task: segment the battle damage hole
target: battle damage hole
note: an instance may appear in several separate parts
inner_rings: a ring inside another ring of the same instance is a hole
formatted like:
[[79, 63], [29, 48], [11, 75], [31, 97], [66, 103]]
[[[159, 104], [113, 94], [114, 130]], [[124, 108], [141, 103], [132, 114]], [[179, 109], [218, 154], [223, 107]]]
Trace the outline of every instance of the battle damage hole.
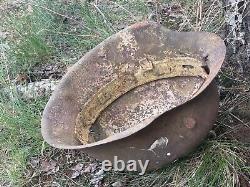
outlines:
[[202, 66], [202, 67], [208, 75], [210, 74], [210, 70], [208, 66], [206, 65], [204, 66]]
[[191, 65], [182, 65], [183, 68], [189, 69], [193, 69], [194, 67]]

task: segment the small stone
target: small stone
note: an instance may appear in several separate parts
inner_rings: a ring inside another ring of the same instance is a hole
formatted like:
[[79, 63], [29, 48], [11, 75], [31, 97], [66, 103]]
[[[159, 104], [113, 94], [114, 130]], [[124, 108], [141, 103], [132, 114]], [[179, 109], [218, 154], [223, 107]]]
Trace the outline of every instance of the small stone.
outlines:
[[124, 185], [119, 181], [116, 182], [110, 185], [113, 187], [122, 187]]
[[95, 172], [95, 176], [100, 176], [104, 174], [104, 170], [102, 169], [100, 169], [96, 174]]

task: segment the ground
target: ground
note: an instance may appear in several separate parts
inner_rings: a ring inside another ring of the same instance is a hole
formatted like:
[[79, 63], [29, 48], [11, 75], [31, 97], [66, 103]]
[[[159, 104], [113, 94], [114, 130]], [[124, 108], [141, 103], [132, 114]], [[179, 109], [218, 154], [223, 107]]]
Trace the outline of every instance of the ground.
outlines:
[[[0, 0], [0, 93], [0, 134], [0, 186], [125, 186], [250, 186], [250, 104], [249, 39], [249, 5], [247, 8], [247, 1], [226, 1], [215, 0], [211, 1], [201, 0], [181, 0], [171, 1], [167, 0], [151, 1], [136, 0], [132, 1], [121, 0], [117, 1], [102, 0], [98, 1], [64, 0], [53, 1], [45, 0], [14, 1]], [[49, 80], [59, 80], [69, 67], [88, 51], [107, 37], [133, 23], [145, 20], [157, 21], [170, 29], [181, 31], [207, 31], [216, 33], [223, 38], [227, 46], [227, 55], [222, 69], [216, 79], [220, 93], [220, 106], [218, 118], [207, 139], [193, 153], [162, 169], [140, 176], [136, 173], [118, 172], [99, 173], [100, 165], [97, 161], [78, 151], [61, 150], [53, 148], [46, 144], [41, 137], [40, 128], [41, 115], [44, 107], [49, 98], [49, 94], [42, 94], [38, 97], [26, 98], [16, 91], [16, 87], [44, 79]]]

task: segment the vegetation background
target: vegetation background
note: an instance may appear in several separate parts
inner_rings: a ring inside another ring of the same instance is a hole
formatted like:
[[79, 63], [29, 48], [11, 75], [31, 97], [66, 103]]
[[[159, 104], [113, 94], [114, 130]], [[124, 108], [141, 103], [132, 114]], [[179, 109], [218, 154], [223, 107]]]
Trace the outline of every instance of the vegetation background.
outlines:
[[[250, 99], [249, 95], [250, 87], [250, 29], [249, 2], [242, 0], [154, 0], [150, 1], [142, 0], [119, 0], [115, 1], [103, 0], [98, 1], [70, 0], [0, 0], [0, 123], [0, 186], [141, 186], [223, 186], [250, 186]], [[156, 21], [171, 29], [181, 31], [205, 31], [217, 33], [223, 38], [227, 46], [227, 57], [223, 67], [217, 79], [220, 91], [220, 107], [218, 119], [207, 139], [195, 152], [160, 170], [148, 173], [142, 176], [135, 173], [119, 172], [100, 172], [100, 164], [95, 160], [78, 151], [61, 150], [50, 147], [43, 141], [40, 131], [40, 122], [42, 111], [51, 93], [43, 93], [35, 97], [26, 97], [17, 91], [20, 86], [26, 86], [32, 83], [46, 80], [49, 84], [60, 79], [70, 65], [74, 63], [89, 50], [106, 38], [133, 23], [146, 20]]]

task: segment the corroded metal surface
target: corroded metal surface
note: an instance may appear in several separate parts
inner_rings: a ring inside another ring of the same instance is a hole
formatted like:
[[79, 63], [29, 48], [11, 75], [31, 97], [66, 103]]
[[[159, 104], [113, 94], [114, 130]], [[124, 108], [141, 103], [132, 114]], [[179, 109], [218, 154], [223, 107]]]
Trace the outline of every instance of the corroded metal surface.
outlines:
[[[141, 160], [144, 164], [146, 160], [150, 160], [147, 170], [157, 169], [193, 151], [195, 147], [199, 145], [204, 138], [206, 137], [208, 132], [213, 126], [218, 109], [218, 92], [214, 82], [208, 86], [208, 88], [195, 98], [188, 102], [162, 115], [147, 126], [141, 130], [125, 138], [116, 141], [101, 145], [91, 147], [83, 150], [92, 156], [100, 160], [108, 160], [113, 161], [115, 155], [126, 163], [129, 160]], [[191, 119], [195, 120], [195, 124], [190, 126], [186, 123]]]
[[[66, 149], [81, 149], [99, 159], [109, 159], [116, 154], [124, 160], [135, 159], [149, 159], [158, 166], [151, 165], [150, 168], [157, 168], [183, 155], [199, 144], [206, 135], [211, 127], [216, 116], [218, 99], [216, 90], [213, 84], [209, 86], [221, 67], [225, 54], [225, 47], [223, 41], [214, 34], [199, 32], [189, 32], [185, 33], [170, 31], [155, 23], [146, 22], [133, 25], [107, 39], [89, 52], [77, 63], [71, 69], [63, 78], [45, 108], [42, 120], [42, 134], [46, 141], [53, 146]], [[163, 158], [162, 153], [167, 154]]]
[[[196, 59], [188, 57], [178, 57], [176, 58], [167, 58], [160, 61], [148, 61], [147, 58], [143, 59], [146, 63], [144, 61], [144, 67], [141, 65], [137, 71], [128, 69], [129, 66], [123, 65], [118, 72], [118, 76], [110, 82], [105, 85], [96, 92], [84, 105], [76, 120], [76, 134], [79, 139], [83, 144], [95, 142], [95, 139], [91, 138], [90, 130], [91, 126], [104, 109], [118, 98], [126, 93], [131, 90], [137, 87], [156, 80], [169, 78], [174, 77], [200, 77], [206, 79], [207, 75], [206, 71], [202, 68], [202, 63]], [[122, 130], [125, 130], [131, 127], [126, 125]], [[175, 91], [178, 93], [182, 91], [180, 86], [180, 90]], [[105, 124], [111, 127], [110, 123]], [[146, 109], [147, 113], [150, 111]], [[189, 90], [195, 90], [193, 88]], [[120, 130], [116, 132], [122, 132]], [[191, 97], [192, 95], [188, 96]]]
[[193, 77], [185, 78], [181, 77], [177, 77], [166, 80], [159, 80], [145, 85], [137, 88], [125, 94], [118, 99], [107, 108], [97, 120], [91, 129], [95, 141], [103, 139], [121, 132], [125, 131], [130, 128], [135, 127], [148, 120], [155, 117], [157, 114], [162, 113], [182, 104], [189, 100], [192, 95], [199, 89], [203, 82], [202, 78]]

